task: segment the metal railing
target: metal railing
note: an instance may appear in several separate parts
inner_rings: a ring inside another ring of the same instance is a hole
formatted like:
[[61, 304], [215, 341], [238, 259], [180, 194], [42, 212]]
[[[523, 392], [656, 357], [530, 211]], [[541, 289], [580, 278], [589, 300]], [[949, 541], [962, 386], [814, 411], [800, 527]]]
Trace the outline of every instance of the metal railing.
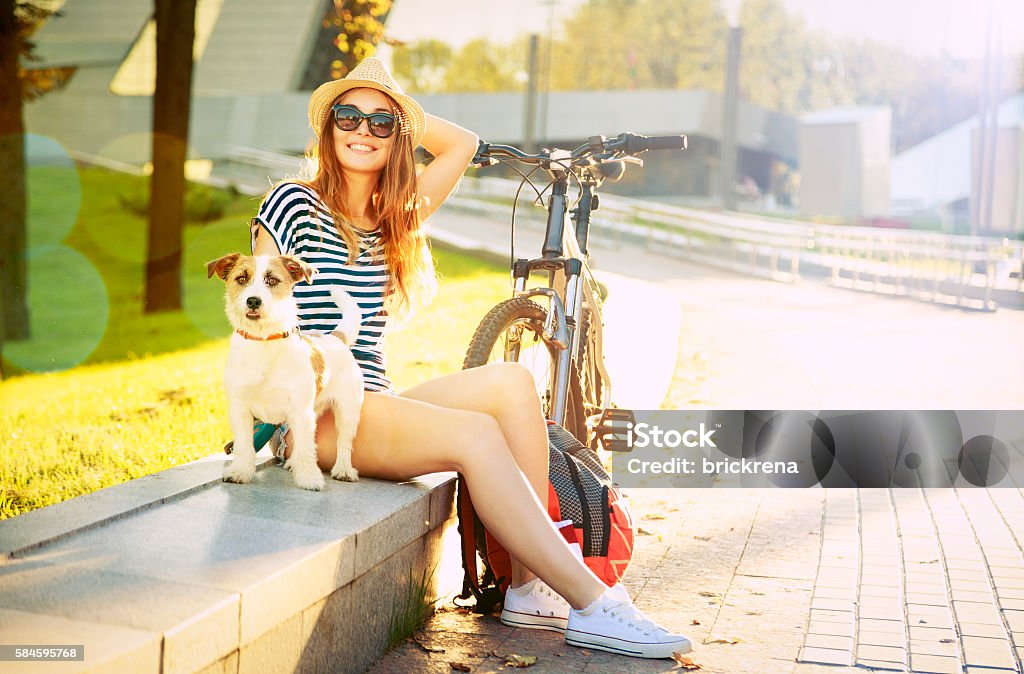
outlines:
[[[803, 273], [826, 277], [832, 284], [866, 291], [905, 296], [970, 308], [995, 309], [995, 293], [1019, 301], [1024, 300], [1024, 242], [998, 238], [961, 236], [929, 232], [832, 225], [701, 210], [602, 194], [600, 213], [591, 236], [617, 244], [627, 240], [643, 244], [647, 249], [784, 282], [797, 282]], [[507, 220], [510, 205], [519, 181], [494, 178], [465, 178], [450, 204]], [[522, 208], [521, 212], [529, 221], [531, 208]], [[528, 202], [529, 193], [520, 200]]]
[[[1024, 242], [998, 238], [974, 237], [915, 231], [831, 225], [703, 210], [602, 194], [600, 215], [594, 219], [591, 241], [618, 245], [626, 241], [643, 245], [646, 249], [783, 282], [798, 282], [804, 274], [822, 276], [834, 285], [973, 308], [994, 309], [996, 294], [1018, 306], [1024, 305]], [[448, 203], [453, 207], [471, 210], [503, 222], [509, 218], [511, 201], [519, 186], [519, 181], [497, 178], [466, 177]], [[232, 146], [224, 161], [235, 166], [256, 169], [261, 186], [298, 173], [304, 166], [304, 158], [277, 152]], [[543, 225], [544, 210], [526, 207], [531, 195], [525, 187], [516, 221]]]

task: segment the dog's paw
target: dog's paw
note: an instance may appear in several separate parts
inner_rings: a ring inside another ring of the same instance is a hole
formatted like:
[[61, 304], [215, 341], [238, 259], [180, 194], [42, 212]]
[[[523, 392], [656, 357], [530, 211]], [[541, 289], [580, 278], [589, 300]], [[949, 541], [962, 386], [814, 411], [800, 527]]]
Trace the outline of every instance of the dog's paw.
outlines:
[[293, 469], [293, 475], [296, 485], [304, 489], [315, 491], [319, 491], [323, 489], [325, 482], [323, 475], [319, 469], [314, 468], [309, 470], [299, 470]]
[[332, 478], [342, 481], [351, 482], [355, 482], [359, 480], [358, 471], [354, 468], [347, 468], [337, 466], [331, 470], [331, 474]]
[[233, 463], [225, 467], [223, 474], [223, 480], [227, 482], [231, 482], [243, 484], [247, 484], [251, 482], [254, 477], [256, 472], [254, 467], [245, 467], [237, 465], [237, 462], [231, 462]]

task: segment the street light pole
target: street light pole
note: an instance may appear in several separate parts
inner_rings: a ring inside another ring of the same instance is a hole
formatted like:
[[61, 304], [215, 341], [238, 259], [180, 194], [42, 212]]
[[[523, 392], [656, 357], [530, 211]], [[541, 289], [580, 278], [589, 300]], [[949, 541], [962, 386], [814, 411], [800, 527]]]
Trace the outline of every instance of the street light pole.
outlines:
[[726, 83], [725, 89], [719, 164], [719, 188], [722, 207], [727, 210], [736, 210], [736, 196], [735, 191], [737, 164], [736, 120], [737, 116], [739, 66], [742, 35], [742, 27], [731, 25], [728, 32]]
[[529, 152], [535, 152], [537, 137], [536, 132], [537, 110], [538, 48], [539, 39], [536, 34], [531, 34], [529, 38], [527, 72], [527, 90], [524, 115], [524, 147]]

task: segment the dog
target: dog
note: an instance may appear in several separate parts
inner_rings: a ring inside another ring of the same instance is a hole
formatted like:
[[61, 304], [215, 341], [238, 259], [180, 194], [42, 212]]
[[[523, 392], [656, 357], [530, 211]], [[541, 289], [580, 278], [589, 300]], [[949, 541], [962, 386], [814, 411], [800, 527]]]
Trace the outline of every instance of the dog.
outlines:
[[254, 419], [276, 424], [287, 422], [291, 431], [293, 450], [286, 464], [299, 488], [321, 490], [325, 482], [317, 460], [315, 440], [316, 420], [327, 409], [333, 410], [337, 432], [337, 458], [330, 475], [341, 481], [358, 481], [358, 473], [352, 463], [352, 443], [357, 431], [364, 395], [362, 373], [349, 348], [354, 342], [361, 326], [361, 309], [347, 292], [332, 287], [330, 296], [343, 312], [342, 324], [330, 335], [312, 336], [299, 333], [297, 305], [291, 292], [298, 281], [309, 283], [317, 270], [296, 256], [248, 256], [234, 252], [207, 263], [208, 279], [216, 275], [226, 283], [226, 314], [235, 331], [231, 339], [224, 380], [229, 403], [229, 417], [233, 438], [233, 459], [225, 468], [223, 480], [246, 484], [255, 476]]

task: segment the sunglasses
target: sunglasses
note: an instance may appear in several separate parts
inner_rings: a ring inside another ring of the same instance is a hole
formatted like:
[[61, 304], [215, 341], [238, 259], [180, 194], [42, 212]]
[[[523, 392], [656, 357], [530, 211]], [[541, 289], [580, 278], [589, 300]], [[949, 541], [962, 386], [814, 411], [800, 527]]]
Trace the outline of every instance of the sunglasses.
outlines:
[[337, 104], [332, 107], [334, 122], [338, 129], [345, 131], [353, 131], [357, 129], [365, 118], [366, 119], [369, 132], [374, 136], [380, 138], [388, 138], [395, 132], [397, 124], [395, 116], [389, 113], [377, 112], [367, 114], [352, 105]]

